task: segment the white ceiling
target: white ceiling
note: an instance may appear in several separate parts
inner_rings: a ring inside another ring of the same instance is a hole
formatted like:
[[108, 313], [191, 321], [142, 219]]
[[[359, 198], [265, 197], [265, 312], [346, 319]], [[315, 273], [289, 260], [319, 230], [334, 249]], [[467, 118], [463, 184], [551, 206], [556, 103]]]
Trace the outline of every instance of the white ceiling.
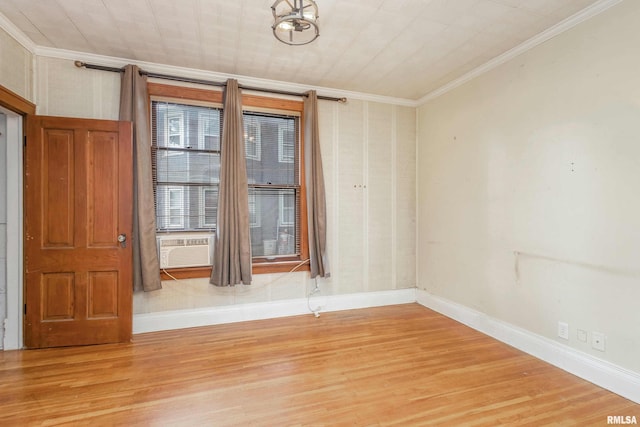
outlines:
[[596, 2], [592, 0], [316, 0], [319, 8], [320, 37], [310, 45], [288, 46], [277, 41], [272, 34], [271, 0], [0, 0], [0, 11], [37, 46], [62, 49], [252, 77], [415, 100], [464, 75]]

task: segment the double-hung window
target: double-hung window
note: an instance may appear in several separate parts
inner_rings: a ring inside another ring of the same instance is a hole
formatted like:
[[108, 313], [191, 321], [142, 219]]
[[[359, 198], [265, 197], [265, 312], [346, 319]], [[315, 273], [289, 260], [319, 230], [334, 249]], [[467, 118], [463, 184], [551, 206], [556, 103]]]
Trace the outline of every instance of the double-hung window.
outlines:
[[222, 112], [220, 108], [209, 106], [190, 105], [179, 102], [160, 100], [151, 100], [152, 120], [152, 138], [157, 230], [161, 232], [180, 231], [202, 231], [215, 229], [220, 162], [220, 125]]
[[[299, 150], [297, 150], [295, 141], [299, 141], [300, 127], [300, 116], [289, 112], [262, 110], [253, 110], [248, 106], [243, 113], [243, 120], [245, 124], [245, 131], [255, 128], [258, 132], [245, 132], [246, 147], [251, 142], [247, 140], [254, 134], [260, 137], [261, 154], [259, 160], [247, 154], [247, 174], [249, 186], [250, 209], [252, 206], [255, 212], [250, 211], [250, 216], [258, 226], [252, 223], [251, 230], [252, 249], [254, 258], [274, 259], [292, 257], [297, 257], [300, 253], [300, 213], [300, 197], [301, 193], [299, 163]], [[288, 153], [288, 161], [282, 162], [283, 132], [291, 143]]]
[[[247, 169], [249, 222], [254, 272], [286, 271], [307, 258], [304, 198], [302, 150], [302, 102], [247, 95], [243, 97], [243, 117], [245, 158]], [[154, 191], [156, 206], [157, 232], [164, 233], [215, 232], [216, 228], [220, 169], [220, 145], [224, 112], [221, 105], [221, 94], [217, 92], [149, 83], [151, 99]]]

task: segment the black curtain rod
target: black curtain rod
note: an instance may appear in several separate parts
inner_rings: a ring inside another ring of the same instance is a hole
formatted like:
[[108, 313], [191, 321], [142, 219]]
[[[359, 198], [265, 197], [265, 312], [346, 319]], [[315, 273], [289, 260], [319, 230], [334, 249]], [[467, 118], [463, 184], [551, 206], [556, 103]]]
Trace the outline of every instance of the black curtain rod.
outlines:
[[[211, 86], [222, 87], [226, 86], [226, 82], [220, 82], [184, 77], [148, 72], [140, 69], [140, 74], [145, 75], [149, 77], [182, 82], [199, 84]], [[240, 85], [239, 86], [241, 89], [284, 95], [304, 97], [307, 94], [294, 92], [269, 89]], [[81, 61], [75, 61], [76, 67], [83, 68], [120, 73], [125, 70], [122, 68], [112, 67], [86, 63]], [[344, 97], [340, 98], [317, 95], [317, 98], [323, 100], [335, 101], [344, 103], [348, 100]]]

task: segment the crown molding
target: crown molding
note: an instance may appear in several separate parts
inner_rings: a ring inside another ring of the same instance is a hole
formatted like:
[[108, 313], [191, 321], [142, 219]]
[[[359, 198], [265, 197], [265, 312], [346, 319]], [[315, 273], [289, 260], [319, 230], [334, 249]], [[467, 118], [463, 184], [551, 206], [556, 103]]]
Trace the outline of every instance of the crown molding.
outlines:
[[0, 27], [5, 31], [21, 45], [31, 53], [33, 54], [36, 47], [35, 43], [4, 15], [0, 11]]
[[420, 106], [464, 84], [526, 52], [560, 34], [565, 32], [579, 24], [603, 12], [624, 0], [600, 0], [542, 32], [504, 53], [494, 58], [456, 79], [430, 92], [421, 98], [415, 103]]
[[412, 107], [417, 107], [417, 102], [413, 100], [342, 90], [331, 88], [278, 81], [242, 75], [237, 75], [170, 65], [128, 59], [61, 49], [37, 46], [34, 50], [35, 56], [75, 61], [77, 60], [89, 63], [113, 67], [123, 67], [128, 64], [134, 64], [147, 71], [163, 74], [175, 75], [198, 79], [218, 81], [224, 81], [230, 78], [236, 79], [242, 85], [277, 90], [299, 92], [305, 92], [309, 90], [315, 90], [321, 95], [341, 98], [356, 99], [363, 101], [375, 102]]

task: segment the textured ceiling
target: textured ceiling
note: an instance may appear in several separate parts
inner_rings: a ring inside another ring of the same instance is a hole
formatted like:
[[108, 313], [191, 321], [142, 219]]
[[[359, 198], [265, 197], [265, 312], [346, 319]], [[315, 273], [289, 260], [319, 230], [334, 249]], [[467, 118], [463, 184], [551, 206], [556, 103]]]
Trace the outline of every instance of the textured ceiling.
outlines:
[[320, 37], [310, 45], [288, 46], [277, 41], [271, 33], [271, 0], [0, 0], [0, 11], [36, 45], [218, 72], [409, 99], [417, 99], [461, 76], [592, 4], [595, 0], [317, 0], [320, 17]]

